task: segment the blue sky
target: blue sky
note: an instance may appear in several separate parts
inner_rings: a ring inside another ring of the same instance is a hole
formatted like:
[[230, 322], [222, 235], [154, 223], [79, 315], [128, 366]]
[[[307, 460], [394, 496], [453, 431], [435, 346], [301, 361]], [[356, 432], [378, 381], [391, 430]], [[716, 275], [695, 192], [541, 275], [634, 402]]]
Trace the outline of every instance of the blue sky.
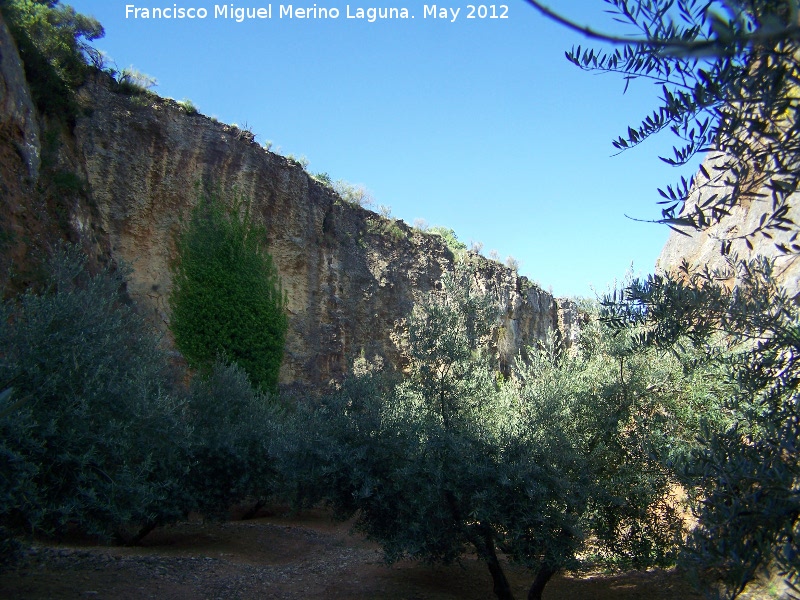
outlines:
[[[652, 218], [659, 214], [656, 190], [693, 171], [678, 171], [660, 162], [656, 155], [667, 153], [673, 141], [666, 135], [616, 157], [611, 142], [655, 108], [658, 89], [645, 82], [634, 82], [625, 95], [622, 77], [582, 72], [566, 60], [563, 51], [588, 41], [541, 16], [522, 0], [508, 0], [508, 19], [467, 19], [468, 2], [437, 3], [437, 8], [462, 9], [455, 20], [423, 18], [423, 3], [399, 0], [349, 4], [351, 15], [360, 7], [406, 7], [413, 19], [370, 22], [346, 17], [347, 0], [320, 0], [292, 6], [338, 8], [339, 19], [278, 19], [280, 3], [254, 0], [233, 7], [273, 7], [272, 20], [214, 19], [213, 0], [63, 0], [79, 11], [94, 16], [105, 26], [106, 36], [97, 43], [121, 68], [131, 66], [157, 79], [156, 93], [179, 100], [188, 98], [206, 115], [251, 128], [260, 143], [270, 140], [281, 153], [308, 157], [308, 170], [368, 186], [378, 203], [391, 206], [393, 215], [411, 224], [418, 218], [454, 229], [462, 242], [481, 241], [485, 256], [492, 250], [521, 261], [521, 272], [558, 295], [592, 296], [632, 268], [637, 273], [649, 273], [670, 231], [664, 226], [635, 222], [625, 216]], [[575, 20], [610, 30], [612, 23], [601, 0], [576, 0], [550, 4]], [[207, 19], [126, 19], [126, 4], [139, 8], [206, 8]]]

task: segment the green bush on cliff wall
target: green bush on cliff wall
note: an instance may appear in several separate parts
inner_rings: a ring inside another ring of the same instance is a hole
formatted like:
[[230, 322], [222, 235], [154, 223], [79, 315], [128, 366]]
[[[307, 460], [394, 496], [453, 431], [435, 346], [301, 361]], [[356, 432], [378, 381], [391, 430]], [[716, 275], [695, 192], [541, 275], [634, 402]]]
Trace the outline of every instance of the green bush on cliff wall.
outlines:
[[263, 247], [267, 231], [252, 221], [248, 205], [239, 199], [229, 208], [216, 195], [204, 195], [192, 212], [189, 223], [178, 239], [178, 260], [174, 266], [173, 289], [169, 299], [172, 310], [171, 327], [177, 346], [192, 367], [208, 373], [219, 356], [236, 363], [246, 372], [254, 386], [263, 391], [274, 390], [277, 385], [287, 325], [286, 301], [277, 272], [270, 256]]
[[103, 27], [95, 19], [77, 13], [72, 7], [59, 5], [58, 0], [6, 0], [0, 3], [0, 9], [17, 43], [34, 100], [41, 111], [60, 116], [71, 116], [75, 114], [73, 92], [84, 80], [88, 70], [86, 55], [96, 52], [86, 43], [104, 36]]

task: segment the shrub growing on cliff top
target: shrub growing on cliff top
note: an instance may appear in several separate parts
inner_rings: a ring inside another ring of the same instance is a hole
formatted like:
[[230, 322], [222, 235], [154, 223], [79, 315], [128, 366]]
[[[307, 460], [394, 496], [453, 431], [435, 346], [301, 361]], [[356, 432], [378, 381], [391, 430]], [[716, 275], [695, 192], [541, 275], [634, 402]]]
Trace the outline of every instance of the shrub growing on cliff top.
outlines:
[[346, 202], [353, 205], [361, 206], [367, 208], [375, 204], [375, 200], [373, 194], [363, 184], [352, 184], [344, 180], [340, 179], [331, 183], [331, 186], [338, 195]]
[[456, 258], [461, 255], [466, 251], [467, 247], [464, 243], [458, 240], [457, 236], [453, 229], [440, 226], [435, 226], [430, 228], [426, 231], [430, 234], [439, 235]]
[[229, 207], [216, 195], [203, 195], [193, 211], [189, 223], [178, 239], [178, 259], [174, 266], [173, 288], [170, 298], [172, 313], [170, 326], [177, 346], [192, 367], [208, 372], [218, 356], [235, 362], [247, 373], [254, 386], [265, 391], [274, 390], [277, 385], [287, 325], [286, 299], [270, 255], [264, 249], [266, 230], [252, 221], [248, 205], [239, 198]]

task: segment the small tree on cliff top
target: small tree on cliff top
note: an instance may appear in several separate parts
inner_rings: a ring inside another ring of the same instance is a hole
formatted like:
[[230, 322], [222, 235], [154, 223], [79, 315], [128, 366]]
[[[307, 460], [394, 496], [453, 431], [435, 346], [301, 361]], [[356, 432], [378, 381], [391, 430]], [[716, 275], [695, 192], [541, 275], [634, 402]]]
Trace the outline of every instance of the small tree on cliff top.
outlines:
[[274, 390], [277, 385], [287, 325], [286, 301], [277, 272], [263, 245], [266, 235], [265, 229], [252, 221], [248, 204], [237, 198], [229, 208], [216, 195], [204, 195], [191, 214], [190, 222], [178, 238], [178, 259], [174, 267], [173, 289], [169, 299], [172, 309], [171, 327], [177, 347], [185, 356], [192, 367], [207, 371], [219, 355], [238, 364], [249, 376], [254, 386], [263, 390]]
[[82, 84], [88, 71], [86, 57], [96, 58], [98, 54], [88, 43], [104, 36], [104, 31], [100, 23], [93, 18], [77, 13], [72, 7], [59, 4], [59, 0], [2, 0], [0, 4], [0, 13], [7, 23], [17, 43], [19, 52], [25, 66], [26, 76], [36, 103], [39, 109], [54, 116], [77, 116], [77, 108], [73, 100], [73, 91]]

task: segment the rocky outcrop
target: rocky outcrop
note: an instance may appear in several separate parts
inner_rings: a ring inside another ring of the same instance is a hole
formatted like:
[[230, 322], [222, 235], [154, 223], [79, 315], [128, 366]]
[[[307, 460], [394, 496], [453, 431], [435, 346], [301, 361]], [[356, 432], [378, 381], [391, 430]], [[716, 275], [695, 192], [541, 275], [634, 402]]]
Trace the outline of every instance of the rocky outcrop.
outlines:
[[[41, 151], [39, 126], [35, 109], [14, 41], [5, 23], [0, 19], [0, 131], [3, 137], [9, 140], [21, 159], [30, 179], [35, 181], [38, 177]], [[4, 177], [3, 181], [15, 179]]]
[[[80, 103], [84, 109], [69, 132], [62, 131], [57, 160], [77, 174], [79, 198], [59, 204], [63, 236], [80, 242], [99, 259], [126, 262], [133, 270], [127, 291], [157, 326], [167, 332], [169, 320], [170, 265], [175, 257], [175, 237], [201, 193], [216, 193], [227, 199], [236, 195], [250, 200], [253, 215], [266, 226], [268, 245], [288, 296], [289, 324], [281, 383], [316, 388], [342, 377], [356, 355], [380, 356], [401, 369], [404, 364], [402, 345], [408, 314], [425, 293], [438, 287], [443, 272], [453, 269], [453, 255], [439, 236], [426, 234], [343, 201], [332, 190], [313, 179], [299, 164], [259, 147], [250, 133], [186, 111], [173, 101], [149, 95], [121, 96], [105, 76], [98, 75], [81, 90]], [[545, 338], [559, 330], [559, 304], [551, 295], [498, 263], [476, 258], [482, 286], [495, 292], [504, 309], [497, 347], [509, 358], [523, 346]], [[0, 123], [12, 122], [19, 133], [0, 142], [3, 152], [13, 151], [24, 158], [28, 177], [36, 179], [34, 152], [23, 151], [37, 138], [26, 127], [30, 103], [14, 99], [1, 103]], [[14, 98], [25, 98], [25, 85], [13, 67], [12, 52], [3, 45], [3, 90], [14, 88]], [[25, 203], [25, 198], [10, 188], [2, 201]]]
[[21, 254], [14, 241], [24, 234], [25, 229], [22, 225], [32, 208], [26, 201], [39, 177], [40, 159], [40, 130], [36, 112], [14, 41], [0, 16], [0, 141], [0, 216], [4, 225], [0, 233], [0, 272], [5, 273], [14, 263], [19, 261]]
[[21, 291], [40, 278], [39, 263], [57, 239], [82, 243], [87, 251], [90, 266], [94, 268], [98, 263], [113, 260], [101, 232], [92, 229], [97, 215], [90, 201], [83, 164], [76, 151], [70, 118], [40, 114], [31, 92], [24, 68], [12, 36], [0, 14], [0, 291], [5, 294]]
[[[702, 232], [684, 230], [688, 235], [672, 232], [657, 261], [656, 267], [658, 271], [676, 271], [684, 259], [693, 267], [725, 268], [726, 263], [721, 251], [721, 241], [735, 238], [756, 229], [762, 216], [771, 209], [771, 192], [764, 190], [764, 196], [753, 198], [729, 210], [730, 214]], [[788, 243], [794, 232], [770, 231], [771, 237], [756, 235], [749, 238], [752, 248], [748, 247], [743, 239], [733, 239], [729, 253], [745, 260], [760, 255], [774, 258], [777, 277], [791, 295], [800, 294], [800, 262], [797, 255], [789, 256], [780, 252], [775, 244]], [[723, 183], [715, 185], [700, 185], [690, 197], [685, 210], [691, 210], [698, 202], [703, 203], [714, 194], [721, 195], [730, 193], [730, 188]], [[789, 199], [790, 210], [788, 215], [796, 224], [800, 224], [800, 194], [794, 194]], [[716, 174], [715, 161], [708, 158], [704, 164], [707, 173]], [[706, 179], [701, 173], [695, 178], [704, 184]]]

